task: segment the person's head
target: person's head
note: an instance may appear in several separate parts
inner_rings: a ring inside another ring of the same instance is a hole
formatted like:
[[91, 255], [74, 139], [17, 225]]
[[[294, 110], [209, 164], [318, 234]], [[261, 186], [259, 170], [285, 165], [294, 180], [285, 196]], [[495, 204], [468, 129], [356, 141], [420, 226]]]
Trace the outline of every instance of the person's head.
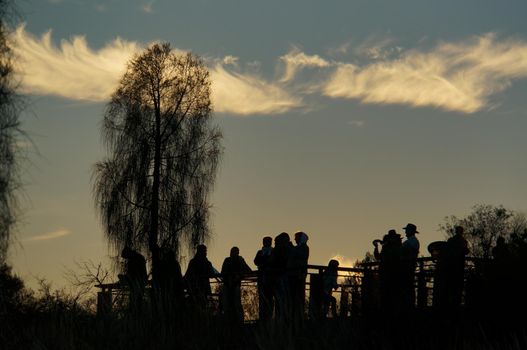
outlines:
[[400, 242], [401, 238], [402, 237], [398, 234], [397, 233], [395, 229], [390, 229], [387, 234], [383, 237], [383, 241], [382, 242], [383, 244], [387, 243], [392, 244], [390, 243]]
[[296, 232], [294, 238], [295, 236], [295, 241], [297, 245], [302, 244], [306, 244], [308, 239], [308, 237], [306, 233], [301, 231], [297, 231], [299, 232]]
[[413, 223], [408, 223], [404, 228], [406, 236], [413, 236], [417, 233], [419, 233], [417, 230], [416, 225], [412, 224]]
[[287, 232], [283, 232], [281, 233], [275, 237], [275, 247], [281, 247], [287, 245], [290, 241], [290, 237], [288, 233]]
[[203, 244], [197, 245], [196, 256], [201, 257], [206, 257], [207, 255], [207, 247]]
[[454, 231], [455, 235], [460, 235], [461, 237], [464, 233], [464, 228], [461, 226], [455, 226]]
[[125, 246], [122, 251], [121, 253], [121, 257], [125, 259], [129, 259], [132, 255], [133, 254], [133, 250], [128, 246]]
[[233, 258], [238, 257], [239, 255], [239, 248], [235, 246], [236, 247], [232, 247], [230, 251], [230, 257]]
[[263, 247], [271, 247], [272, 245], [272, 237], [267, 236], [265, 237], [264, 237], [262, 241]]
[[328, 266], [329, 269], [336, 270], [339, 266], [339, 261], [334, 259], [333, 259], [329, 261]]

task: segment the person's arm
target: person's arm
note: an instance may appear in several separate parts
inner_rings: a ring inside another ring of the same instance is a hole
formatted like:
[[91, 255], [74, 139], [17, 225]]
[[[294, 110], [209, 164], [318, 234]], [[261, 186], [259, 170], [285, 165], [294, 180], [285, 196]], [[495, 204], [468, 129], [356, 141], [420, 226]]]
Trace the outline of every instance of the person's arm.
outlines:
[[375, 245], [374, 251], [373, 253], [376, 260], [380, 260], [381, 259], [381, 255], [378, 248], [378, 245]]
[[246, 273], [251, 273], [252, 271], [252, 270], [248, 265], [242, 257], [242, 264], [243, 272]]

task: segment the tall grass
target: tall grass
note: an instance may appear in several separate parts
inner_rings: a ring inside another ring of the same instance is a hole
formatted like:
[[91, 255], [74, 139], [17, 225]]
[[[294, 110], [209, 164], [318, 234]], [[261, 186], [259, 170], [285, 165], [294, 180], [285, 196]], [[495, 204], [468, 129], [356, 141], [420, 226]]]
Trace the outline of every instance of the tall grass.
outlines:
[[[491, 315], [486, 309], [473, 312], [462, 310], [447, 313], [430, 310], [424, 310], [398, 314], [387, 317], [381, 313], [315, 321], [307, 320], [293, 324], [276, 320], [235, 325], [228, 323], [218, 312], [198, 306], [160, 305], [146, 301], [141, 310], [130, 310], [125, 303], [118, 306], [118, 310], [104, 317], [95, 315], [93, 298], [85, 300], [64, 291], [52, 291], [49, 285], [43, 284], [37, 293], [28, 292], [14, 285], [18, 289], [16, 293], [2, 293], [10, 297], [9, 304], [5, 298], [0, 303], [0, 349], [69, 349], [93, 350], [178, 349], [256, 349], [285, 349], [320, 350], [347, 349], [370, 350], [413, 349], [514, 350], [527, 349], [527, 327], [524, 322], [516, 322], [513, 312], [522, 317], [522, 310], [505, 310]], [[247, 316], [257, 314], [257, 298], [251, 294]]]

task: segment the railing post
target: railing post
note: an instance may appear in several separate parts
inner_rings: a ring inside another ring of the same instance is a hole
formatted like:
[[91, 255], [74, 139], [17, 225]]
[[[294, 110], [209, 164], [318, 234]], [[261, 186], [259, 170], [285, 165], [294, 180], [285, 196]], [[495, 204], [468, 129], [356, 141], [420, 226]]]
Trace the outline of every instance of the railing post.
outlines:
[[310, 274], [310, 281], [309, 304], [309, 318], [317, 320], [322, 318], [325, 315], [322, 315], [323, 311], [322, 289], [323, 289], [322, 281], [322, 277], [321, 273], [317, 274]]
[[342, 290], [341, 292], [340, 305], [339, 304], [340, 311], [339, 315], [341, 318], [345, 318], [348, 316], [349, 302], [349, 295], [348, 291], [346, 291]]
[[112, 309], [112, 294], [111, 289], [107, 290], [103, 289], [103, 290], [97, 293], [97, 316], [101, 317], [105, 317], [109, 315], [111, 313]]

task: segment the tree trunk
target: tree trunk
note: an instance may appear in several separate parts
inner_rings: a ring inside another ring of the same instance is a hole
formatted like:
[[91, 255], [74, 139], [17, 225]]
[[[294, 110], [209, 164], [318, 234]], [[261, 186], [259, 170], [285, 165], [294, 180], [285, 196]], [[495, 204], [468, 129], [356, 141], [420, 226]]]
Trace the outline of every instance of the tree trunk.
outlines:
[[153, 284], [155, 285], [157, 280], [159, 259], [158, 233], [159, 225], [159, 201], [160, 179], [161, 155], [161, 143], [160, 110], [159, 106], [156, 106], [155, 111], [155, 149], [153, 169], [152, 199], [151, 206], [151, 220], [149, 242], [149, 247], [152, 258], [152, 276]]

